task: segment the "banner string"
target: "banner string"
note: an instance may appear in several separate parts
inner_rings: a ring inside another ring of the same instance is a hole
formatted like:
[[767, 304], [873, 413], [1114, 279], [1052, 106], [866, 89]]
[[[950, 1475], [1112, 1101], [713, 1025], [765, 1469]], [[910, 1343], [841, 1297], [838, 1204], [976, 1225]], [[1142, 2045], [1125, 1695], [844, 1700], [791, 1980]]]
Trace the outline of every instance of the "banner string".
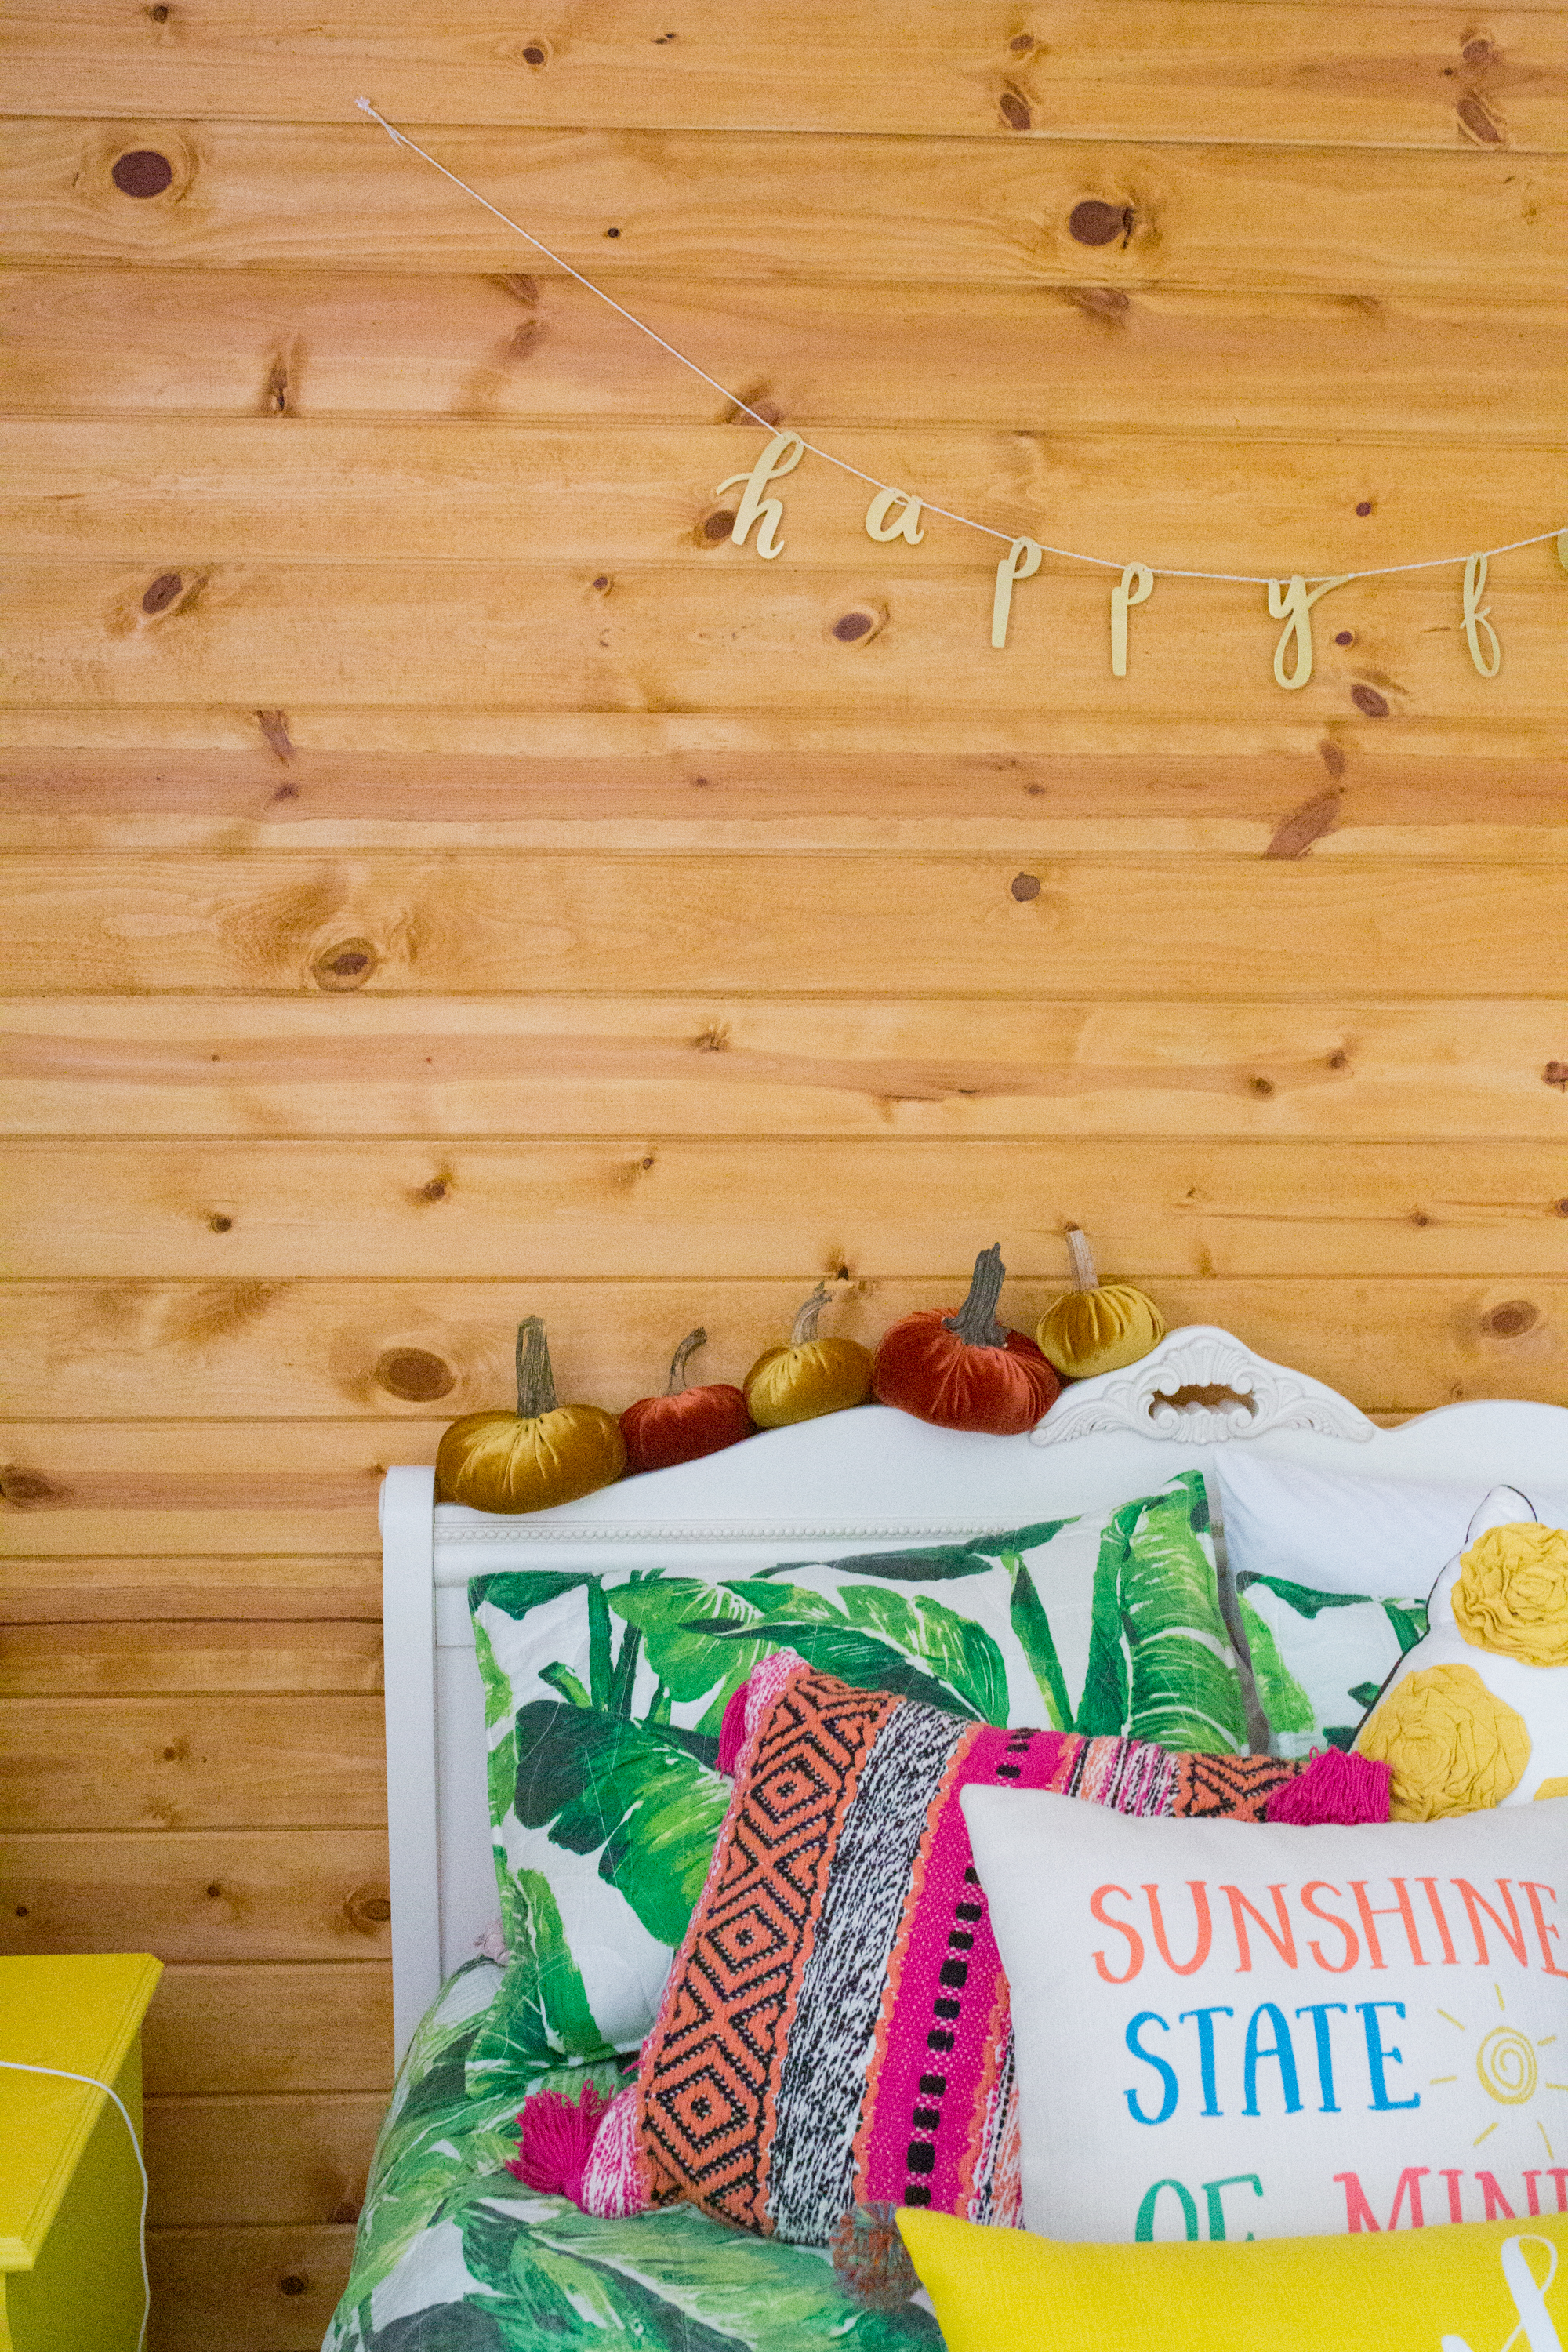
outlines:
[[[416, 155], [538, 251], [771, 436], [779, 430], [776, 419], [765, 417], [491, 202], [387, 120], [363, 95], [355, 100], [356, 107], [381, 126], [395, 143]], [[1463, 555], [1368, 568], [1336, 576], [1340, 583], [1462, 566], [1470, 559]], [[805, 451], [877, 490], [902, 497], [913, 495], [868, 474], [841, 457], [800, 436]], [[1155, 576], [1270, 586], [1270, 575], [1235, 574], [1200, 570], [1150, 566]], [[1011, 545], [1021, 535], [989, 525], [921, 498], [926, 511]], [[1104, 558], [1037, 541], [1043, 552], [1062, 560], [1121, 572], [1123, 560]], [[1486, 560], [1566, 536], [1568, 525], [1475, 553]]]

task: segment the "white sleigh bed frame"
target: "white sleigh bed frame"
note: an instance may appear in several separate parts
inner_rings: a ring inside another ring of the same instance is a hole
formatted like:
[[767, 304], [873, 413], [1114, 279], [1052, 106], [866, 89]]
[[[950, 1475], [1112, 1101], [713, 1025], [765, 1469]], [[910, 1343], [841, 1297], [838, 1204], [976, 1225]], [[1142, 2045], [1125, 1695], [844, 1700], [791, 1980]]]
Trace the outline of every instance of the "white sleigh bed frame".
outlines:
[[550, 1512], [512, 1518], [435, 1503], [432, 1467], [391, 1468], [381, 1492], [395, 2028], [399, 2057], [444, 1978], [468, 1958], [498, 1907], [489, 1824], [483, 1701], [465, 1589], [471, 1576], [511, 1568], [624, 1568], [658, 1560], [674, 1569], [740, 1573], [791, 1557], [822, 1559], [999, 1531], [1041, 1517], [1104, 1509], [1205, 1460], [1213, 1446], [1242, 1441], [1274, 1457], [1363, 1472], [1385, 1479], [1561, 1484], [1568, 1465], [1568, 1409], [1502, 1401], [1453, 1405], [1382, 1431], [1324, 1384], [1258, 1357], [1226, 1332], [1200, 1325], [1176, 1330], [1136, 1367], [1070, 1387], [1029, 1436], [1007, 1439], [942, 1431], [876, 1405], [763, 1434], [703, 1460], [634, 1478]]

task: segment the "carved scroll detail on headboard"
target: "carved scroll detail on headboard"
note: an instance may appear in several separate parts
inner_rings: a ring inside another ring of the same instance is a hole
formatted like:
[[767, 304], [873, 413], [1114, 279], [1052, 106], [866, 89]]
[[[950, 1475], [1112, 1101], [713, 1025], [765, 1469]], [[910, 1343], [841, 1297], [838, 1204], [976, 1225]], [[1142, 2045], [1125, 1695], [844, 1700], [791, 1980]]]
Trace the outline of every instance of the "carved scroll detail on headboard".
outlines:
[[[1374, 1425], [1353, 1404], [1318, 1381], [1259, 1357], [1217, 1327], [1192, 1326], [1171, 1332], [1152, 1353], [1125, 1371], [1107, 1374], [1068, 1387], [1031, 1433], [1031, 1443], [1047, 1446], [1101, 1432], [1128, 1432], [1184, 1444], [1205, 1444], [1258, 1436], [1270, 1430], [1298, 1428], [1363, 1443], [1373, 1436]], [[1234, 1402], [1176, 1402], [1181, 1391], [1229, 1391]]]

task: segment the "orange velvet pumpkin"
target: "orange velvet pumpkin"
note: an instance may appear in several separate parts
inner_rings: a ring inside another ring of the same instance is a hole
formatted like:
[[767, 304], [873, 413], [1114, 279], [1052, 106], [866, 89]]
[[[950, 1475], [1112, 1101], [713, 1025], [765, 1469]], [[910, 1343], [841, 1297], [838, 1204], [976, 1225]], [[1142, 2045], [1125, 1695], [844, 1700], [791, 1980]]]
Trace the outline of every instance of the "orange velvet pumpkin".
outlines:
[[788, 1345], [766, 1349], [745, 1376], [744, 1393], [752, 1420], [761, 1427], [780, 1427], [864, 1403], [871, 1391], [873, 1361], [870, 1352], [854, 1339], [817, 1336], [816, 1325], [829, 1295], [826, 1285], [820, 1283], [796, 1316]]
[[690, 1355], [706, 1344], [706, 1330], [699, 1327], [683, 1339], [671, 1360], [667, 1393], [634, 1402], [619, 1417], [630, 1470], [637, 1474], [700, 1458], [752, 1434], [752, 1423], [742, 1391], [730, 1383], [684, 1386], [685, 1370]]
[[877, 1350], [874, 1391], [879, 1401], [938, 1426], [1004, 1435], [1019, 1434], [1033, 1427], [1059, 1395], [1060, 1381], [1032, 1339], [996, 1323], [995, 1309], [1005, 1272], [998, 1244], [978, 1255], [968, 1297], [957, 1315], [944, 1316], [940, 1309], [919, 1310], [892, 1326]]
[[626, 1448], [616, 1417], [591, 1405], [558, 1406], [542, 1319], [531, 1316], [519, 1328], [517, 1349], [518, 1412], [489, 1410], [461, 1416], [446, 1430], [437, 1453], [437, 1490], [447, 1498], [487, 1512], [516, 1514], [546, 1508], [583, 1496], [619, 1478], [626, 1466]]

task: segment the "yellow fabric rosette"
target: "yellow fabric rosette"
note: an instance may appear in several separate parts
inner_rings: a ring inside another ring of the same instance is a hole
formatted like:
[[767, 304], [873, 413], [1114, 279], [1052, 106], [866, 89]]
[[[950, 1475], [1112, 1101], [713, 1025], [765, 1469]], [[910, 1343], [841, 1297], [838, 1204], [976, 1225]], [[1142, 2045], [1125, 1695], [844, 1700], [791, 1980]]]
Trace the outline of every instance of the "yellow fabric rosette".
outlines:
[[1523, 1719], [1489, 1689], [1475, 1670], [1464, 1665], [1443, 1664], [1412, 1674], [1395, 1686], [1363, 1727], [1355, 1741], [1356, 1751], [1390, 1765], [1392, 1775], [1390, 1817], [1396, 1821], [1427, 1821], [1497, 1806], [1521, 1783], [1532, 1746]]
[[1451, 1598], [1455, 1621], [1468, 1643], [1541, 1667], [1568, 1666], [1568, 1530], [1528, 1522], [1516, 1522], [1489, 1529], [1463, 1555]]

